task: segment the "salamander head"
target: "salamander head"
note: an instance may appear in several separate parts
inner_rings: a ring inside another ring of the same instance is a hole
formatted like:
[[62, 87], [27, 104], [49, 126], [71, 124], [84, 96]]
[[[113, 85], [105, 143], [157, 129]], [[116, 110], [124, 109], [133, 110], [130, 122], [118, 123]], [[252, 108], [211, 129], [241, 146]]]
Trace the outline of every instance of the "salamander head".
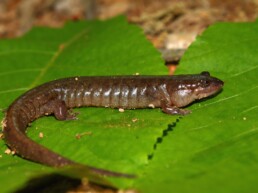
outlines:
[[198, 80], [193, 91], [193, 95], [195, 96], [195, 99], [200, 99], [208, 97], [213, 95], [220, 91], [224, 84], [224, 82], [214, 77], [211, 77], [209, 73], [210, 72], [202, 72], [200, 75], [199, 82]]
[[202, 99], [213, 95], [219, 92], [223, 86], [224, 85], [223, 81], [220, 80], [214, 77], [210, 76], [209, 72], [203, 72], [200, 74], [191, 76], [187, 76], [182, 80], [178, 86], [177, 90], [175, 92], [172, 97], [176, 99], [172, 101], [176, 106], [180, 107], [185, 106], [196, 100]]

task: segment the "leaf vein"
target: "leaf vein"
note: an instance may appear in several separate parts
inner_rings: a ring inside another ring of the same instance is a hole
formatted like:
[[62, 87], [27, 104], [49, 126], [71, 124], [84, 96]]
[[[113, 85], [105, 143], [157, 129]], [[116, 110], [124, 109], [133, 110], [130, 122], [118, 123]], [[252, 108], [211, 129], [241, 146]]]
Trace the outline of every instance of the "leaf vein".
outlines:
[[258, 88], [258, 85], [254, 86], [254, 87], [249, 89], [237, 94], [227, 97], [223, 98], [213, 102], [211, 102], [202, 106], [198, 107], [197, 106], [194, 110], [206, 108], [208, 106], [216, 104], [221, 102], [226, 101], [230, 99], [238, 97], [249, 92], [254, 90]]
[[10, 93], [11, 92], [24, 91], [28, 90], [28, 88], [15, 88], [17, 89], [12, 89], [8, 90], [0, 91], [0, 94]]
[[0, 56], [7, 55], [11, 54], [9, 55], [11, 55], [15, 53], [35, 53], [48, 55], [52, 55], [55, 53], [53, 52], [48, 51], [34, 50], [11, 50], [13, 51], [0, 52]]
[[40, 68], [36, 68], [34, 69], [26, 69], [11, 71], [5, 72], [1, 72], [0, 75], [1, 76], [13, 74], [27, 72], [34, 72], [42, 70]]
[[63, 53], [63, 51], [73, 43], [79, 39], [81, 37], [86, 34], [86, 30], [83, 30], [83, 31], [76, 34], [72, 37], [66, 42], [60, 44], [57, 50], [53, 56], [48, 63], [46, 63], [45, 67], [42, 68], [40, 73], [37, 77], [32, 83], [29, 87], [31, 88], [36, 86], [40, 81], [42, 78], [46, 73], [55, 63], [55, 62], [59, 56]]

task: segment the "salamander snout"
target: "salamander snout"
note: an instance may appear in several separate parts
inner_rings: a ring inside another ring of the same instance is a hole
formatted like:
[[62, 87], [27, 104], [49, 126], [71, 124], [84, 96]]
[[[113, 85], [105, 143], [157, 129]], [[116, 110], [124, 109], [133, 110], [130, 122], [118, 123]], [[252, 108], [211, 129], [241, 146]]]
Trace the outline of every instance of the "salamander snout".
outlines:
[[216, 78], [212, 78], [212, 80], [210, 84], [211, 89], [217, 92], [217, 91], [221, 90], [222, 86], [223, 88], [224, 82], [221, 80]]
[[222, 80], [215, 78], [214, 79], [212, 82], [212, 86], [218, 89], [219, 90], [223, 87], [224, 83]]
[[221, 90], [224, 84], [225, 83], [221, 80], [217, 78], [213, 77], [208, 77], [206, 78], [201, 80], [201, 81], [198, 88], [195, 89], [196, 98], [198, 99], [202, 99], [203, 98], [208, 97], [217, 93]]

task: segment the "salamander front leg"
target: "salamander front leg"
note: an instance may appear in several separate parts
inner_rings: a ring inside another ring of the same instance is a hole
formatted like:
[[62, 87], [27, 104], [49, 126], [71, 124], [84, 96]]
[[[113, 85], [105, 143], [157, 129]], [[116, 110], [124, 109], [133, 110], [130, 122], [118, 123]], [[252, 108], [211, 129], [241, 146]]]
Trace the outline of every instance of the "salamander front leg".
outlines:
[[170, 104], [165, 101], [162, 101], [161, 104], [161, 108], [164, 113], [172, 115], [183, 115], [190, 114], [191, 112], [190, 110], [178, 108], [178, 107], [170, 105]]
[[77, 119], [76, 115], [79, 113], [75, 113], [70, 109], [68, 109], [64, 101], [63, 101], [59, 99], [55, 99], [48, 102], [45, 106], [45, 108], [48, 110], [45, 112], [52, 112], [57, 120], [73, 120]]

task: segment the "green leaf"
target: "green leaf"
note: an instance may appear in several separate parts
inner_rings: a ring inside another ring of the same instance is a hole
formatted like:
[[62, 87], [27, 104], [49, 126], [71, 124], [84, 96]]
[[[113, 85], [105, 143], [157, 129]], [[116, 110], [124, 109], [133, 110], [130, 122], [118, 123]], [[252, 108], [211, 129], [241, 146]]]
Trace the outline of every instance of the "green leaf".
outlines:
[[[119, 178], [110, 180], [118, 187], [131, 187], [147, 193], [158, 192], [228, 192], [254, 192], [258, 190], [255, 184], [257, 180], [257, 115], [258, 107], [257, 96], [257, 52], [257, 22], [255, 23], [223, 23], [212, 26], [190, 47], [182, 61], [177, 73], [199, 73], [205, 70], [226, 82], [223, 91], [214, 98], [194, 104], [189, 107], [194, 113], [182, 118], [161, 113], [159, 109], [127, 110], [122, 114], [115, 109], [97, 108], [82, 108], [74, 110], [80, 113], [78, 121], [58, 121], [51, 117], [45, 117], [34, 121], [27, 134], [37, 142], [75, 161], [93, 166], [120, 172], [137, 174], [138, 178], [131, 180]], [[105, 75], [128, 74], [168, 74], [159, 54], [144, 37], [142, 33], [137, 27], [127, 24], [125, 20], [119, 17], [105, 22], [101, 21], [69, 23], [62, 29], [35, 28], [28, 34], [21, 38], [13, 40], [0, 40], [0, 74], [2, 81], [0, 87], [0, 108], [5, 109], [19, 95], [32, 87], [50, 80], [68, 76], [83, 75]], [[0, 165], [1, 169], [0, 176], [1, 181], [0, 192], [10, 192], [24, 185], [31, 178], [62, 171], [43, 166], [14, 156], [4, 154], [6, 147], [3, 141], [0, 141]], [[76, 139], [76, 134], [84, 134], [80, 139]], [[45, 137], [39, 138], [39, 132], [43, 132]]]
[[256, 184], [258, 177], [258, 102], [257, 98], [258, 94], [258, 59], [257, 55], [258, 51], [258, 22], [254, 23], [218, 23], [208, 28], [191, 46], [184, 56], [178, 69], [177, 73], [198, 73], [205, 70], [210, 71], [213, 75], [221, 78], [225, 83], [223, 90], [218, 96], [195, 105], [191, 106], [193, 113], [179, 120], [173, 130], [166, 136], [158, 147], [151, 162], [145, 171], [145, 176], [136, 182], [136, 186], [143, 192], [153, 193], [158, 192], [206, 192], [215, 193], [258, 192]]
[[[160, 55], [152, 45], [148, 42], [139, 28], [127, 23], [124, 18], [119, 17], [105, 22], [100, 21], [69, 23], [62, 29], [36, 28], [22, 38], [10, 40], [1, 40], [0, 47], [0, 75], [2, 81], [0, 87], [0, 109], [6, 109], [14, 99], [27, 90], [39, 84], [51, 80], [69, 76], [86, 75], [118, 75], [139, 73], [144, 74], [166, 74], [166, 68], [163, 64]], [[95, 108], [82, 108], [74, 110], [80, 113], [77, 121], [57, 121], [53, 116], [41, 118], [34, 122], [28, 130], [28, 135], [37, 142], [75, 161], [97, 167], [125, 173], [140, 175], [140, 171], [148, 162], [148, 155], [152, 153], [156, 139], [162, 135], [168, 124], [173, 122], [176, 118], [160, 113], [159, 109], [130, 110], [120, 113], [117, 109]], [[0, 192], [4, 192], [14, 190], [22, 186], [33, 177], [36, 177], [53, 172], [62, 172], [22, 159], [18, 157], [4, 154], [6, 147], [3, 140], [0, 140], [0, 163], [1, 171], [0, 175], [1, 183], [6, 185], [0, 187]], [[123, 187], [130, 187], [132, 180], [124, 179], [112, 179], [116, 186]], [[75, 138], [78, 133], [84, 135], [79, 139]], [[44, 134], [43, 138], [38, 137], [40, 132]], [[1, 118], [5, 117], [3, 112]]]

